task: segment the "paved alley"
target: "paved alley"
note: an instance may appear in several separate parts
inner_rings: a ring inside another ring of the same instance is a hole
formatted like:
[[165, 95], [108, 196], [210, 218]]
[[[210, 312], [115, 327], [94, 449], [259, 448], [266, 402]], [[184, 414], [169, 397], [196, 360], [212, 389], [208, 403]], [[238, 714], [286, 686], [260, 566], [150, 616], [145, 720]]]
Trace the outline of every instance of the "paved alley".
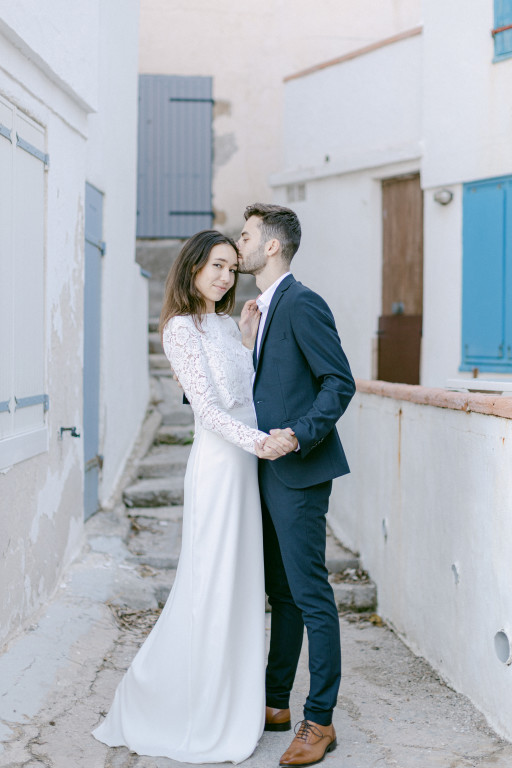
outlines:
[[[157, 350], [152, 353], [153, 403], [131, 463], [126, 472], [123, 498], [112, 510], [100, 512], [87, 522], [84, 549], [63, 578], [57, 594], [28, 631], [14, 640], [0, 658], [0, 767], [14, 768], [171, 768], [182, 763], [134, 755], [124, 748], [109, 749], [89, 735], [111, 703], [115, 687], [157, 617], [172, 584], [179, 555], [182, 508], [182, 480], [192, 434], [191, 411], [180, 405], [180, 393]], [[325, 759], [326, 768], [471, 768], [511, 768], [512, 746], [499, 738], [467, 700], [447, 687], [424, 661], [415, 657], [375, 613], [376, 588], [360, 568], [357, 557], [340, 546], [330, 534], [327, 557], [340, 614], [344, 675], [334, 720], [340, 746]], [[290, 739], [289, 733], [265, 733], [255, 754], [244, 763], [249, 768], [276, 766]], [[292, 703], [292, 719], [298, 722], [307, 689], [307, 647], [305, 643]]]

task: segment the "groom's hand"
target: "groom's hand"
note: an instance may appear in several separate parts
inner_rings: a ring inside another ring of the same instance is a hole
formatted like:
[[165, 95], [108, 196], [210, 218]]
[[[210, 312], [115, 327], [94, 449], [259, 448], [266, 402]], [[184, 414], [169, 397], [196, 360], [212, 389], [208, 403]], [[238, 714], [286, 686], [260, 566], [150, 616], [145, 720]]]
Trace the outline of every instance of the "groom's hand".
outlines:
[[283, 429], [270, 429], [270, 435], [278, 441], [285, 453], [295, 452], [298, 448], [298, 441], [295, 434], [291, 428], [287, 428]]

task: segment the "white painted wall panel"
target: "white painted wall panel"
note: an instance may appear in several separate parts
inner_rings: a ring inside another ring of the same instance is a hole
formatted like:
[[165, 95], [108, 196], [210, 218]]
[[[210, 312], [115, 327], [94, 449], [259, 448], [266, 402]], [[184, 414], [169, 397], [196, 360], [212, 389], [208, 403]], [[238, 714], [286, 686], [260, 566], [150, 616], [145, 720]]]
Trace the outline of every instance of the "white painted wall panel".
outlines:
[[422, 173], [425, 187], [475, 180], [512, 173], [512, 103], [511, 99], [512, 59], [493, 63], [494, 50], [492, 36], [494, 3], [488, 2], [467, 3], [463, 0], [447, 3], [442, 0], [424, 3], [423, 135], [425, 151]]
[[330, 511], [332, 525], [343, 541], [362, 554], [363, 563], [378, 585], [378, 613], [393, 624], [416, 653], [426, 657], [449, 683], [470, 697], [500, 734], [512, 739], [512, 699], [510, 695], [510, 668], [498, 660], [494, 650], [494, 634], [504, 628], [512, 639], [512, 561], [510, 557], [510, 499], [512, 495], [512, 420], [421, 405], [368, 394], [358, 394], [341, 421], [340, 430], [353, 474], [336, 481]]
[[288, 82], [285, 86], [284, 149], [283, 170], [323, 166], [327, 172], [331, 165], [356, 159], [360, 168], [366, 165], [365, 156], [377, 153], [384, 155], [417, 143], [421, 134], [421, 109], [422, 39], [419, 35], [379, 49], [373, 52]]
[[[97, 84], [99, 73], [98, 46], [99, 22], [99, 0], [54, 0], [49, 4], [31, 0], [2, 3], [0, 11], [0, 32], [50, 79], [73, 98], [90, 107], [96, 107]], [[121, 16], [118, 24], [124, 24]]]
[[[13, 264], [11, 256], [12, 252], [12, 174], [13, 154], [11, 141], [6, 137], [0, 135], [0, 197], [1, 201], [0, 208], [0, 267], [2, 275], [0, 282], [0, 402], [10, 402], [12, 397], [12, 339], [13, 316], [12, 274]], [[0, 123], [12, 134], [14, 122], [13, 107], [0, 98]], [[10, 434], [12, 429], [12, 414], [8, 411], [0, 412], [0, 440]]]
[[[59, 441], [59, 427], [76, 425], [81, 430], [82, 412], [84, 232], [85, 181], [91, 181], [105, 192], [105, 236], [109, 249], [105, 257], [105, 303], [102, 348], [102, 424], [105, 459], [104, 489], [111, 494], [135, 439], [147, 404], [147, 286], [134, 259], [138, 2], [103, 3], [101, 20], [98, 2], [80, 2], [64, 8], [61, 3], [37, 4], [25, 0], [0, 9], [0, 98], [10, 101], [44, 129], [51, 164], [46, 175], [45, 241], [46, 245], [44, 321], [36, 329], [44, 334], [44, 359], [50, 406], [47, 431], [29, 433], [34, 437], [33, 452], [45, 451], [24, 462], [17, 446], [10, 446], [11, 465], [0, 476], [0, 584], [0, 644], [20, 630], [51, 596], [65, 567], [80, 546], [83, 529], [83, 448], [81, 439], [73, 439], [67, 434]], [[97, 114], [90, 116], [91, 105], [102, 105]], [[30, 318], [30, 307], [24, 306], [25, 317]], [[20, 286], [31, 276], [21, 275]]]

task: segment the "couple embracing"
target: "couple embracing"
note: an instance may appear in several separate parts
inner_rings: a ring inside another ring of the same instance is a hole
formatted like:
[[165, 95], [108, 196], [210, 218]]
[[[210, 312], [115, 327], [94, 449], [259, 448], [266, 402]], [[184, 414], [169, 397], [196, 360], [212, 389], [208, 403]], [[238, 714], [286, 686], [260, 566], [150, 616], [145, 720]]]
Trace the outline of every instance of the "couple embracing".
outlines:
[[[301, 228], [295, 212], [281, 206], [257, 204], [246, 208], [244, 228], [238, 243], [215, 231], [200, 232], [187, 241], [169, 273], [160, 324], [164, 349], [195, 415], [195, 436], [185, 476], [182, 549], [174, 585], [161, 615], [117, 689], [112, 708], [93, 735], [110, 746], [125, 745], [141, 755], [162, 756], [189, 763], [241, 762], [252, 754], [263, 731], [283, 731], [291, 729], [289, 702], [306, 626], [309, 649], [310, 690], [293, 740], [279, 762], [281, 766], [313, 766], [337, 746], [332, 719], [342, 672], [338, 616], [325, 564], [326, 514], [333, 479], [350, 471], [335, 426], [355, 392], [354, 382], [329, 309], [324, 300], [295, 280], [288, 268], [300, 242]], [[231, 317], [238, 272], [254, 274], [261, 296], [245, 304], [239, 329]], [[270, 650], [265, 670], [264, 591], [272, 607]]]

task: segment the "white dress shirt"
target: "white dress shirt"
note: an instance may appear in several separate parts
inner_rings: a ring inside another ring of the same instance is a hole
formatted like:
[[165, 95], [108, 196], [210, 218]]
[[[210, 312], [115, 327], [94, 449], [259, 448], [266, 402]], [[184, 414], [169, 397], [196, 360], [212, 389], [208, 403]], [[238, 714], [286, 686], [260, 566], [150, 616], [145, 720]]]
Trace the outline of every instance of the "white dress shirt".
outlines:
[[288, 271], [282, 275], [256, 299], [261, 314], [256, 343], [256, 353], [259, 357], [262, 336], [271, 302], [275, 292], [280, 283], [292, 272]]

